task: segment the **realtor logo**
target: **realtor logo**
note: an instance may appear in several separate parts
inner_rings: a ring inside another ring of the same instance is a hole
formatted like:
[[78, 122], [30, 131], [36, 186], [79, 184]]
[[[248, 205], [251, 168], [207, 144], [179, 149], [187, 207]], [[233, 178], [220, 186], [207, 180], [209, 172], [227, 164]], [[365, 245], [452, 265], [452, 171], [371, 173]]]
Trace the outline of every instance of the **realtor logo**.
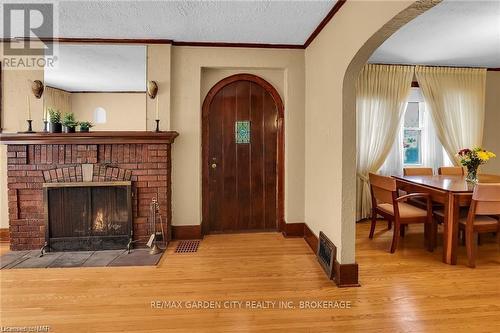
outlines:
[[[4, 44], [4, 55], [13, 56], [49, 56], [53, 55], [53, 43], [44, 43], [46, 42], [33, 43], [32, 40], [41, 39], [52, 39], [54, 32], [54, 7], [52, 3], [3, 3], [3, 34], [4, 40], [9, 41]], [[14, 40], [18, 38], [23, 42]]]

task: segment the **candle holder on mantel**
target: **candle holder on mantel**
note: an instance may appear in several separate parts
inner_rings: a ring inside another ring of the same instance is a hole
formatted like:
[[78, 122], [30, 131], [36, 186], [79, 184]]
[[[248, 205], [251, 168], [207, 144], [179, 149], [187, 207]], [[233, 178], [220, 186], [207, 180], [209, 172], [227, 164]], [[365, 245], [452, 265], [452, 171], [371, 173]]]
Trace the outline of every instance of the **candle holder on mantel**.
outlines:
[[156, 127], [155, 132], [160, 132], [160, 130], [159, 126], [160, 120], [158, 119], [155, 120], [156, 124]]
[[48, 132], [48, 122], [49, 121], [45, 120], [43, 122], [43, 132], [46, 133]]
[[30, 119], [27, 120], [28, 126], [27, 132], [26, 130], [24, 133], [35, 133], [32, 128], [32, 120]]

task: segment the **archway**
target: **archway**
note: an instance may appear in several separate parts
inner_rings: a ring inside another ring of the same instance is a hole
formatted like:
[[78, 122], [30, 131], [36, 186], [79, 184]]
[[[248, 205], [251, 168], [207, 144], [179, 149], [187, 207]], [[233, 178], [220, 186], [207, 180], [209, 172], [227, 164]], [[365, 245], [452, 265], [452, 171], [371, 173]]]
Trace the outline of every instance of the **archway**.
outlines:
[[[352, 230], [356, 219], [356, 137], [357, 133], [356, 124], [356, 95], [355, 86], [357, 78], [361, 70], [375, 50], [394, 33], [410, 21], [443, 1], [441, 0], [420, 0], [415, 2], [395, 16], [372, 35], [357, 52], [350, 62], [344, 75], [342, 91], [342, 151], [343, 155], [342, 162], [342, 201], [341, 216], [342, 230]], [[342, 244], [355, 244], [355, 232], [342, 233]]]

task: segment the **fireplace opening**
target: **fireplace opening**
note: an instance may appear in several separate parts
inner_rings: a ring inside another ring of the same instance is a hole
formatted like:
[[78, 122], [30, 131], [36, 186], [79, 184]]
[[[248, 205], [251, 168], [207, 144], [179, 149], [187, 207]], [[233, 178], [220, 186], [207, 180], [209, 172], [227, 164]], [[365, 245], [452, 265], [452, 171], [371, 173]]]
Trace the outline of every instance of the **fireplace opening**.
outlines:
[[85, 182], [63, 183], [44, 183], [44, 192], [46, 231], [46, 241], [50, 251], [88, 251], [122, 249], [126, 248], [132, 236], [132, 204], [131, 181], [115, 181], [113, 182]]

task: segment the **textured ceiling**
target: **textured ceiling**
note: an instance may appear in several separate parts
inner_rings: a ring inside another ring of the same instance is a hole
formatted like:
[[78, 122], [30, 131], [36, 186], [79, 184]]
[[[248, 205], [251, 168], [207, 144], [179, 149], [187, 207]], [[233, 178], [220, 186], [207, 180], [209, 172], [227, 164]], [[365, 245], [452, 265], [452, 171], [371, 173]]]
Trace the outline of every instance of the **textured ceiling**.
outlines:
[[446, 0], [410, 22], [399, 30], [378, 48], [368, 62], [375, 63], [388, 63], [438, 65], [483, 67], [500, 68], [500, 1], [496, 0], [488, 1], [460, 1]]
[[59, 44], [57, 67], [53, 68], [46, 67], [44, 74], [44, 80], [46, 85], [70, 91], [145, 91], [146, 83], [146, 47], [138, 45], [95, 45], [87, 44], [83, 45]]
[[146, 38], [171, 39], [177, 41], [290, 44], [302, 45], [323, 19], [334, 5], [336, 1], [325, 0], [307, 1], [277, 1], [263, 0], [261, 1], [58, 1], [58, 37], [93, 38]]

